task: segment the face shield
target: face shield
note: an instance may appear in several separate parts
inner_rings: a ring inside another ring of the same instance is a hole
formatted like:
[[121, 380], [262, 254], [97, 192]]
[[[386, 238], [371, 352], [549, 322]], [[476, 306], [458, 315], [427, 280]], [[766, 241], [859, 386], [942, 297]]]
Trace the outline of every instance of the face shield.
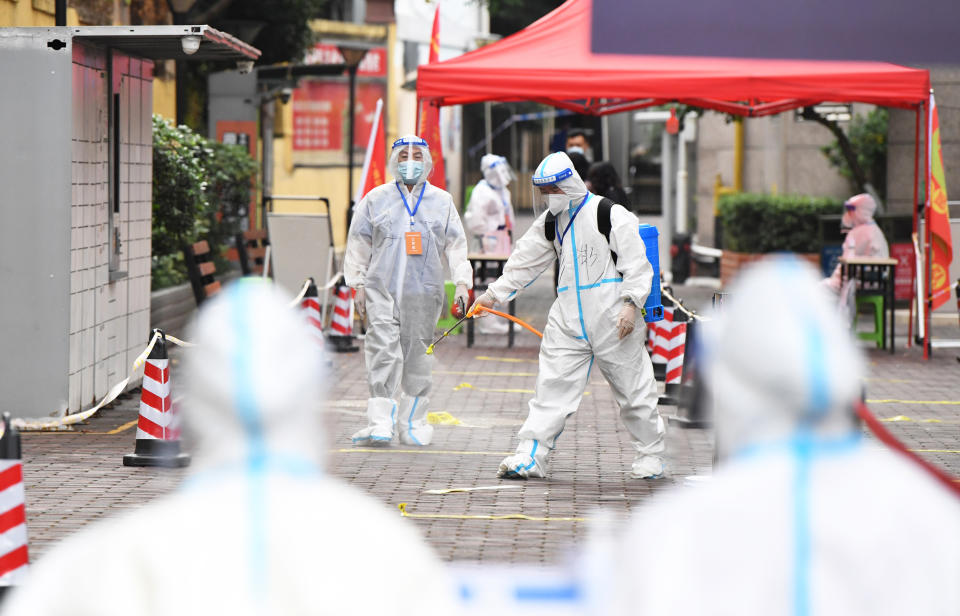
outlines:
[[532, 202], [535, 215], [539, 216], [546, 210], [550, 210], [555, 216], [566, 209], [570, 204], [582, 202], [588, 193], [587, 188], [576, 171], [570, 158], [564, 152], [557, 152], [549, 155], [542, 161], [532, 176]]
[[844, 204], [844, 212], [842, 216], [840, 225], [841, 227], [841, 233], [848, 233], [854, 226], [854, 218], [855, 206], [848, 202]]
[[414, 135], [408, 135], [396, 140], [393, 144], [391, 153], [388, 163], [388, 172], [397, 180], [408, 185], [416, 185], [427, 179], [432, 171], [432, 160], [427, 142], [423, 139]]
[[481, 161], [481, 166], [485, 181], [495, 188], [505, 188], [516, 178], [506, 158], [494, 155], [485, 155]]

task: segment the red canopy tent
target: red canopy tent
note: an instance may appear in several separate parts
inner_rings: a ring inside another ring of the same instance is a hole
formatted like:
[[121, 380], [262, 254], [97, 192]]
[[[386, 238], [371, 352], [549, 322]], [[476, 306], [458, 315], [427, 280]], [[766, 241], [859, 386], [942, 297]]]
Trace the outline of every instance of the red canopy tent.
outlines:
[[[749, 117], [770, 115], [826, 101], [857, 102], [916, 110], [914, 204], [918, 200], [920, 118], [931, 94], [929, 71], [880, 62], [820, 61], [607, 54], [596, 54], [591, 51], [592, 0], [570, 0], [515, 35], [449, 60], [418, 67], [417, 90], [419, 100], [438, 106], [495, 101], [534, 101], [584, 114], [603, 115], [674, 102]], [[917, 212], [914, 207], [914, 231], [917, 227]], [[642, 36], [642, 24], [638, 24], [638, 36]]]
[[[591, 0], [571, 0], [516, 34], [450, 60], [419, 66], [417, 82], [418, 98], [441, 106], [491, 101], [535, 101], [581, 113], [601, 115], [675, 102], [746, 116], [764, 116], [825, 101], [869, 103], [891, 107], [917, 108], [929, 98], [929, 71], [876, 62], [809, 61], [596, 54], [590, 52]], [[642, 36], [642, 24], [638, 24], [638, 36]]]

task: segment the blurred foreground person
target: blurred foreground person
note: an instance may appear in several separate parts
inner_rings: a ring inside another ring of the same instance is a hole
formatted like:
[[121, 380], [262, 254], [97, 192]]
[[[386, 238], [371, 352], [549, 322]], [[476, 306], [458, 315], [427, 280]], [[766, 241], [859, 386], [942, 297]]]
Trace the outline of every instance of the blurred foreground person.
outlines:
[[744, 273], [723, 305], [720, 317], [702, 328], [705, 383], [713, 397], [719, 464], [711, 482], [658, 496], [635, 517], [611, 567], [617, 576], [617, 614], [856, 615], [899, 614], [960, 615], [960, 502], [920, 466], [894, 452], [864, 440], [853, 407], [861, 395], [865, 364], [811, 266], [785, 255], [766, 260]]
[[[498, 476], [513, 478], [546, 477], [548, 455], [554, 449], [568, 417], [577, 411], [592, 369], [596, 366], [611, 386], [623, 422], [630, 433], [635, 454], [630, 473], [635, 478], [654, 478], [662, 476], [665, 426], [657, 410], [658, 394], [652, 364], [645, 347], [644, 330], [635, 331], [653, 280], [653, 269], [646, 257], [645, 246], [639, 234], [637, 218], [620, 205], [589, 193], [565, 152], [548, 154], [532, 176], [535, 205], [545, 208], [517, 244], [501, 275], [474, 303], [487, 307], [507, 301], [527, 286], [558, 259], [560, 264], [558, 295], [550, 310], [541, 345], [535, 397], [529, 402], [529, 414], [519, 432], [517, 451], [499, 464]], [[621, 474], [620, 469], [602, 469], [604, 473]]]
[[369, 320], [364, 347], [370, 397], [367, 408], [367, 426], [354, 434], [351, 441], [358, 446], [388, 445], [397, 433], [405, 445], [427, 446], [432, 441], [433, 427], [427, 422], [432, 376], [432, 356], [426, 354], [445, 301], [444, 263], [456, 285], [454, 305], [463, 312], [473, 280], [473, 270], [467, 258], [467, 240], [451, 194], [427, 182], [432, 169], [432, 161], [427, 141], [410, 134], [395, 141], [388, 162], [388, 171], [396, 180], [371, 189], [357, 206], [348, 235], [344, 264], [344, 275], [347, 285], [357, 290], [356, 305], [361, 317]]
[[[874, 219], [877, 208], [876, 202], [870, 194], [862, 193], [852, 197], [844, 203], [844, 213], [841, 220], [841, 227], [847, 234], [842, 246], [842, 257], [848, 258], [857, 257], [889, 258], [889, 247], [885, 237]], [[825, 284], [836, 292], [840, 292], [841, 276], [841, 267], [839, 263], [831, 276], [825, 280]]]
[[416, 606], [418, 613], [449, 614], [452, 608], [443, 569], [413, 528], [379, 502], [339, 480], [322, 475], [323, 446], [320, 407], [323, 397], [323, 366], [320, 349], [297, 313], [285, 305], [288, 300], [266, 282], [243, 278], [204, 306], [189, 338], [198, 345], [188, 350], [179, 376], [185, 383], [184, 420], [195, 447], [193, 475], [177, 490], [128, 515], [100, 522], [65, 540], [32, 566], [27, 584], [15, 590], [3, 607], [3, 615], [42, 616], [46, 615], [101, 616], [212, 614], [386, 614], [400, 606]]

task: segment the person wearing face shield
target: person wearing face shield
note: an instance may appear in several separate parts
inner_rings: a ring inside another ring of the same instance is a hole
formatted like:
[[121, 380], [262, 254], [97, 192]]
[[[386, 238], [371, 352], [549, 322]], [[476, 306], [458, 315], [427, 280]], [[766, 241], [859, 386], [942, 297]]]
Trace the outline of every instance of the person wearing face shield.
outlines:
[[481, 160], [482, 179], [474, 186], [464, 217], [464, 224], [468, 233], [479, 240], [480, 252], [493, 255], [509, 255], [512, 249], [511, 234], [514, 219], [512, 202], [509, 186], [514, 177], [506, 158], [492, 154], [486, 154]]
[[197, 345], [184, 351], [184, 362], [174, 374], [174, 384], [183, 383], [181, 413], [194, 453], [192, 471], [177, 490], [125, 515], [98, 522], [58, 544], [31, 566], [27, 582], [5, 598], [2, 614], [12, 616], [90, 616], [214, 614], [266, 615], [351, 614], [385, 614], [400, 605], [416, 606], [417, 613], [447, 615], [457, 608], [444, 568], [413, 527], [367, 493], [323, 472], [324, 445], [322, 408], [326, 377], [322, 352], [299, 314], [287, 305], [291, 299], [266, 280], [245, 278], [230, 285], [202, 307], [188, 337]]
[[388, 171], [396, 180], [371, 190], [357, 205], [348, 236], [344, 264], [344, 274], [347, 285], [357, 290], [355, 305], [360, 315], [368, 322], [364, 348], [370, 394], [367, 409], [368, 426], [352, 435], [356, 445], [382, 445], [390, 443], [397, 434], [404, 444], [424, 446], [431, 442], [434, 427], [427, 422], [432, 375], [432, 356], [426, 354], [445, 301], [444, 264], [448, 267], [456, 287], [453, 314], [464, 313], [474, 272], [467, 258], [467, 240], [451, 194], [428, 183], [432, 163], [427, 141], [412, 135], [394, 141], [388, 163]]
[[702, 376], [712, 402], [718, 461], [710, 482], [659, 494], [641, 509], [617, 541], [610, 567], [615, 605], [607, 614], [694, 614], [723, 613], [745, 615], [960, 614], [960, 500], [914, 461], [864, 438], [854, 408], [862, 394], [865, 363], [812, 267], [793, 256], [775, 256], [746, 269], [725, 300], [722, 311], [700, 328]]
[[636, 217], [619, 204], [609, 207], [609, 241], [598, 225], [602, 199], [588, 192], [566, 153], [553, 153], [543, 160], [533, 175], [534, 202], [546, 208], [517, 244], [501, 275], [474, 304], [489, 307], [506, 301], [559, 259], [559, 287], [543, 333], [535, 397], [529, 402], [529, 414], [519, 432], [517, 452], [501, 461], [497, 475], [512, 478], [545, 477], [548, 455], [554, 449], [567, 418], [577, 410], [592, 369], [598, 368], [611, 386], [620, 411], [620, 417], [632, 437], [635, 456], [630, 474], [636, 478], [652, 478], [662, 475], [665, 425], [657, 410], [658, 395], [652, 366], [641, 332], [635, 332], [653, 280], [653, 269], [646, 257]]
[[[847, 258], [854, 257], [872, 257], [885, 258], [889, 257], [889, 249], [887, 241], [874, 218], [877, 208], [876, 202], [870, 194], [864, 193], [852, 197], [844, 203], [844, 212], [841, 222], [841, 228], [847, 233], [842, 249], [842, 256]], [[841, 268], [838, 263], [833, 274], [823, 282], [835, 292], [839, 292], [841, 283]]]

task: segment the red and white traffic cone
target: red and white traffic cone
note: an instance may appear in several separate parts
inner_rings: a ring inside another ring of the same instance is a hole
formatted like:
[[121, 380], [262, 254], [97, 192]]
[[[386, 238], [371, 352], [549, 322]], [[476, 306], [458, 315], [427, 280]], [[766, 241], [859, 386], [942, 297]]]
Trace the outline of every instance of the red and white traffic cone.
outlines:
[[154, 330], [154, 334], [159, 331], [160, 336], [145, 363], [135, 447], [135, 452], [124, 456], [123, 461], [124, 466], [149, 467], [183, 467], [190, 463], [189, 455], [180, 451], [180, 431], [179, 420], [172, 403], [169, 363], [164, 336], [162, 330]]
[[324, 342], [322, 320], [318, 291], [313, 278], [310, 278], [308, 286], [304, 296], [300, 304], [301, 312], [307, 322], [310, 329], [321, 348], [323, 348]]
[[687, 322], [686, 314], [671, 303], [663, 307], [664, 317], [659, 323], [651, 357], [654, 367], [655, 377], [664, 381], [664, 394], [658, 403], [662, 405], [676, 405], [683, 373], [683, 364]]
[[352, 324], [352, 291], [348, 286], [340, 284], [336, 287], [334, 309], [331, 317], [330, 330], [328, 336], [334, 344], [334, 352], [356, 352], [360, 348], [353, 345]]
[[663, 308], [663, 319], [657, 322], [647, 324], [651, 329], [649, 344], [649, 351], [651, 360], [653, 364], [655, 378], [660, 381], [665, 381], [667, 359], [664, 344], [672, 329], [675, 310], [672, 304], [667, 304], [665, 301]]
[[25, 579], [28, 568], [28, 544], [21, 456], [20, 435], [18, 430], [10, 424], [10, 415], [4, 412], [3, 419], [4, 432], [0, 442], [0, 598], [12, 586], [19, 585]]

